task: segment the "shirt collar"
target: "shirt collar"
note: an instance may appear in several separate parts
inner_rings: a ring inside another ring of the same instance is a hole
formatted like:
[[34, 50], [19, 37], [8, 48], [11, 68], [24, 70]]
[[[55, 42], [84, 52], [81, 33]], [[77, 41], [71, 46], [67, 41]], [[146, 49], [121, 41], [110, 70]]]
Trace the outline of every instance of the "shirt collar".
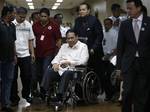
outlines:
[[73, 47], [69, 47], [69, 43], [68, 45], [68, 48], [77, 49], [80, 43], [78, 40], [77, 42]]
[[141, 22], [143, 19], [143, 14], [141, 14], [138, 18], [134, 19], [133, 17], [133, 21], [136, 21], [137, 20]]
[[16, 19], [12, 22], [16, 25], [15, 26], [22, 24], [25, 25], [25, 19], [22, 23], [18, 23]]
[[[1, 17], [0, 21], [3, 25], [4, 24], [8, 26], [4, 19], [2, 18]], [[7, 24], [11, 25], [14, 23], [11, 22]]]

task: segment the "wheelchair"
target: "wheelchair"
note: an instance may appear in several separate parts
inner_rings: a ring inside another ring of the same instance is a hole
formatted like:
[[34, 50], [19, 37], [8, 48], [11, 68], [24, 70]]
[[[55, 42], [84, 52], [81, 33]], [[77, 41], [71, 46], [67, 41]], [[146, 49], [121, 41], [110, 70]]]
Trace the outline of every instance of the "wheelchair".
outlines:
[[[99, 78], [95, 72], [91, 69], [86, 66], [77, 66], [71, 70], [74, 71], [73, 79], [69, 81], [66, 92], [65, 93], [63, 97], [63, 105], [68, 104], [74, 107], [78, 102], [79, 101], [84, 101], [86, 105], [87, 104], [93, 104], [98, 103], [98, 96], [101, 92], [101, 87]], [[58, 87], [58, 83], [54, 83], [53, 90], [54, 90], [51, 96], [56, 96], [57, 91]], [[57, 108], [55, 108], [55, 111], [57, 111]]]

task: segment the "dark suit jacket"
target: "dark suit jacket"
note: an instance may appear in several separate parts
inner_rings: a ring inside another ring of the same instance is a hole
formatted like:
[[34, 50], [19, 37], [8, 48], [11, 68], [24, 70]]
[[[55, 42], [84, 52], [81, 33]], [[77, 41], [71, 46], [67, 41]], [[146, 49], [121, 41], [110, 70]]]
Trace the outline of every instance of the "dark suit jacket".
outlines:
[[119, 34], [118, 36], [117, 53], [117, 68], [121, 70], [123, 71], [121, 72], [126, 72], [132, 64], [135, 58], [136, 52], [137, 50], [139, 54], [139, 57], [145, 60], [150, 60], [150, 17], [144, 16], [143, 15], [143, 19], [141, 28], [139, 38], [138, 44], [136, 41], [132, 25], [132, 19], [128, 19], [128, 20], [122, 22], [120, 28]]
[[90, 15], [88, 16], [82, 17], [78, 17], [75, 21], [74, 31], [78, 34], [78, 37], [86, 37], [88, 38], [87, 43], [89, 49], [93, 49], [99, 51], [101, 56], [100, 57], [104, 56], [103, 55], [103, 50], [102, 46], [103, 34], [102, 26], [100, 22], [95, 16]]

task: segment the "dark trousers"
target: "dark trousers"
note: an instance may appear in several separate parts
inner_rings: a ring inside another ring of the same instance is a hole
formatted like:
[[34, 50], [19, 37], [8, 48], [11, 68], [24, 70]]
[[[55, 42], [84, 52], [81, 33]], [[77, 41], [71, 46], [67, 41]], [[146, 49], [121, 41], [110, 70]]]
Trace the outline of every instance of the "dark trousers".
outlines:
[[1, 102], [1, 91], [2, 87], [1, 86], [2, 86], [1, 75], [1, 63], [0, 65], [0, 104]]
[[105, 71], [104, 76], [103, 80], [104, 78], [103, 85], [106, 96], [106, 98], [111, 99], [112, 98], [115, 91], [115, 87], [112, 85], [111, 80], [111, 75], [115, 68], [109, 61], [105, 61], [103, 62], [104, 64], [104, 69]]
[[0, 68], [1, 82], [1, 106], [4, 107], [10, 106], [11, 102], [10, 99], [11, 91], [12, 83], [14, 76], [14, 65], [15, 67], [14, 62], [10, 61], [11, 62], [7, 61], [0, 61]]
[[149, 111], [144, 111], [148, 101], [148, 96], [150, 88], [150, 60], [145, 60], [141, 58], [135, 58], [135, 60], [132, 65], [126, 73], [123, 73], [123, 91], [122, 96], [123, 100], [122, 107], [122, 112], [132, 112], [133, 109], [134, 111], [135, 112], [147, 112]]
[[150, 106], [149, 108], [150, 104], [150, 93], [149, 91], [149, 96], [146, 104], [145, 111], [146, 112], [150, 112]]
[[51, 63], [51, 62], [54, 57], [54, 55], [49, 55], [51, 56], [43, 57], [37, 57], [36, 60], [36, 64], [35, 62], [36, 66], [35, 64], [36, 70], [36, 74], [33, 75], [36, 75], [32, 77], [34, 77], [34, 83], [35, 81], [34, 87], [36, 87], [35, 89], [37, 89], [37, 85], [39, 83], [40, 85], [43, 78], [43, 76], [46, 70]]
[[14, 101], [14, 102], [19, 100], [18, 93], [18, 85], [17, 81], [18, 77], [18, 68], [20, 68], [20, 76], [22, 84], [22, 97], [26, 99], [28, 98], [31, 91], [31, 75], [32, 77], [31, 70], [31, 60], [30, 56], [22, 58], [17, 58], [17, 63], [15, 67], [15, 71], [14, 74], [15, 74], [13, 82], [12, 89], [11, 100]]
[[62, 94], [63, 96], [64, 94], [65, 93], [68, 86], [69, 81], [72, 80], [74, 72], [75, 71], [65, 71], [62, 75], [61, 77], [58, 73], [59, 72], [55, 72], [53, 69], [49, 68], [48, 68], [44, 75], [43, 80], [41, 84], [41, 88], [42, 86], [47, 92], [49, 89], [51, 85], [52, 87], [53, 83], [53, 82], [57, 81], [61, 81], [59, 83], [58, 93]]
[[102, 93], [104, 89], [104, 79], [105, 75], [104, 77], [105, 69], [105, 67], [103, 61], [102, 60], [103, 54], [100, 54], [100, 52], [96, 50], [94, 53], [95, 54], [90, 54], [90, 56], [88, 62], [88, 68], [89, 68], [95, 72], [97, 74], [100, 81], [100, 85], [102, 89]]

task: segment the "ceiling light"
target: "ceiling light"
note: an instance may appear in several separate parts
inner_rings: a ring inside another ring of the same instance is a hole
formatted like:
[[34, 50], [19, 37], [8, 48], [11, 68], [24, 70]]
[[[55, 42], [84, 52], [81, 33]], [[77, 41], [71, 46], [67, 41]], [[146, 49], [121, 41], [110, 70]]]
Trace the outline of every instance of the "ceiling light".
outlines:
[[33, 3], [26, 3], [30, 6], [31, 4], [33, 7]]
[[63, 0], [58, 0], [55, 2], [63, 2]]
[[56, 3], [53, 5], [58, 6], [60, 5], [60, 3]]
[[34, 9], [34, 7], [35, 6], [31, 5], [30, 4], [29, 9]]
[[32, 0], [25, 0], [28, 2], [32, 2]]
[[56, 5], [52, 6], [53, 11], [54, 10], [58, 8], [58, 6], [54, 6]]

